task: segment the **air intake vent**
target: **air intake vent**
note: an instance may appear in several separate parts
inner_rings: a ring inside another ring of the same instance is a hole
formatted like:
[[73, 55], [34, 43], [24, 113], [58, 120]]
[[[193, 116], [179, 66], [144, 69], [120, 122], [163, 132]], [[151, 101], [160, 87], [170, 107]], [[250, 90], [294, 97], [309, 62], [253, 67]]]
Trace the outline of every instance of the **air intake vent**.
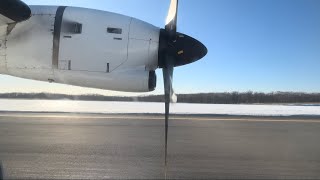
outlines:
[[82, 24], [78, 23], [75, 23], [73, 26], [73, 33], [77, 34], [81, 34], [82, 32]]

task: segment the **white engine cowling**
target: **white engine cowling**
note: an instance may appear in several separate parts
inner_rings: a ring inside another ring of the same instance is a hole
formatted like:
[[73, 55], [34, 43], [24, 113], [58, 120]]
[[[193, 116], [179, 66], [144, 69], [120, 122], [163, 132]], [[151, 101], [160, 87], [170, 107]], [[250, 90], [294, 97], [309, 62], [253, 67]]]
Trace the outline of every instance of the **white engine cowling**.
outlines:
[[145, 92], [155, 90], [155, 75], [154, 71], [158, 66], [158, 54], [160, 29], [142, 21], [122, 15], [108, 12], [83, 8], [69, 7], [39, 6], [31, 6], [32, 16], [29, 20], [15, 24], [10, 31], [6, 28], [6, 34], [0, 37], [2, 46], [0, 60], [0, 73], [30, 79], [74, 85], [79, 86], [121, 91], [134, 92]]
[[[95, 88], [112, 90], [128, 92], [146, 92], [153, 91], [156, 86], [156, 75], [154, 71], [130, 70], [123, 72], [119, 71], [103, 76], [102, 73], [90, 72], [75, 72], [65, 71], [58, 73], [55, 79], [55, 82], [65, 84], [70, 84], [78, 86], [92, 87]], [[80, 78], [83, 81], [79, 81]]]

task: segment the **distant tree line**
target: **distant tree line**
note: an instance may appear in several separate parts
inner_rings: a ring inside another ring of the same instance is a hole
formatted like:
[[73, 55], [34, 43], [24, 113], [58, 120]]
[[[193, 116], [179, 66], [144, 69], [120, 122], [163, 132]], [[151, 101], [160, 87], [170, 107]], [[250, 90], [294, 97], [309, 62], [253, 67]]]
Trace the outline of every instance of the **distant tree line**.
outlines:
[[[178, 94], [178, 102], [185, 103], [196, 103], [217, 104], [243, 104], [276, 103], [320, 103], [320, 93], [313, 93], [291, 92], [277, 92], [265, 93], [253, 92], [249, 91], [250, 92], [236, 92], [212, 93], [190, 94]], [[146, 97], [139, 97], [139, 101], [156, 102], [162, 102], [165, 98], [162, 96], [148, 96]]]
[[[248, 91], [250, 92], [235, 92], [213, 93], [187, 94], [178, 94], [178, 102], [183, 103], [195, 103], [218, 104], [256, 104], [261, 103], [265, 104], [276, 103], [320, 103], [320, 93], [314, 93], [292, 92], [276, 92], [266, 93], [254, 92]], [[164, 99], [163, 95], [142, 96], [134, 97], [102, 96], [104, 95], [71, 95], [61, 94], [39, 93], [5, 93], [0, 95], [0, 99], [40, 99], [55, 100], [60, 99], [72, 100], [95, 101], [122, 101], [153, 102], [164, 102]]]

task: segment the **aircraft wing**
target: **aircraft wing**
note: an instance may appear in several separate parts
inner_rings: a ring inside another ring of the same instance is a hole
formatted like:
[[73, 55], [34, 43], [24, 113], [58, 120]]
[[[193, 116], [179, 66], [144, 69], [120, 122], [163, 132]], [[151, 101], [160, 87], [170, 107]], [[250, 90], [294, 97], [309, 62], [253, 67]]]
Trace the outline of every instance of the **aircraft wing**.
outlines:
[[19, 0], [0, 0], [0, 25], [11, 24], [11, 23], [24, 21], [30, 18], [31, 14], [31, 11], [29, 7], [23, 2]]

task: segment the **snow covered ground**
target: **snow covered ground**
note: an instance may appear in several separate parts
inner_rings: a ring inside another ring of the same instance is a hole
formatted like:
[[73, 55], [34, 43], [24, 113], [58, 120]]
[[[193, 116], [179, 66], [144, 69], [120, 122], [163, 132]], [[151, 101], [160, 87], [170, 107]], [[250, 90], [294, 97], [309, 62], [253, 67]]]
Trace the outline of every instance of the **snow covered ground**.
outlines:
[[[61, 112], [84, 113], [156, 113], [164, 113], [164, 103], [125, 102], [108, 102], [86, 101], [53, 100], [14, 100], [0, 99], [0, 111], [29, 112]], [[239, 115], [247, 115], [270, 116], [279, 116], [302, 115], [320, 115], [320, 106], [314, 106], [310, 105], [306, 106], [282, 105], [227, 105], [189, 104], [178, 103], [171, 106], [171, 112], [174, 114], [216, 114]]]

